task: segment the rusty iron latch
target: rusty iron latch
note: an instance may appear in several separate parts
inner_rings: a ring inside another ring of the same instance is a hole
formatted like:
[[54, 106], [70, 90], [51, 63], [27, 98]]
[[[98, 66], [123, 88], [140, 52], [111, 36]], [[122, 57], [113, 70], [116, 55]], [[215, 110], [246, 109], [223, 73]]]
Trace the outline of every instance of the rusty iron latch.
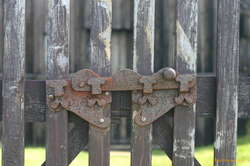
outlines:
[[87, 69], [81, 70], [71, 75], [70, 80], [47, 80], [46, 83], [49, 94], [47, 94], [47, 101], [49, 108], [53, 111], [60, 111], [62, 106], [64, 109], [74, 113], [91, 124], [99, 128], [103, 128], [104, 129], [110, 127], [111, 119], [108, 112], [110, 109], [110, 105], [112, 101], [111, 92], [114, 91], [132, 91], [132, 99], [136, 112], [133, 117], [135, 123], [140, 126], [145, 126], [152, 123], [164, 114], [176, 106], [179, 105], [189, 106], [196, 102], [196, 79], [195, 75], [187, 74], [178, 74], [173, 68], [165, 68], [149, 76], [143, 76], [131, 70], [127, 69], [122, 70], [110, 77], [102, 77], [92, 71]]

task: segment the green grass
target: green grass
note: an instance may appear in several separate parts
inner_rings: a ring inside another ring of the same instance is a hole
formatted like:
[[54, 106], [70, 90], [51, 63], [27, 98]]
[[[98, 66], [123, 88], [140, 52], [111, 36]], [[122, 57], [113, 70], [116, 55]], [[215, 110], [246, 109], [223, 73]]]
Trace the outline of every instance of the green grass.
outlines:
[[[237, 166], [249, 166], [250, 164], [250, 136], [246, 137], [243, 137], [238, 139], [237, 157]], [[43, 148], [37, 148], [29, 147], [25, 149], [25, 166], [40, 166], [43, 161], [44, 161], [45, 157], [45, 149]], [[213, 147], [211, 146], [208, 146], [204, 147], [196, 148], [195, 156], [201, 164], [203, 166], [213, 166]], [[111, 154], [111, 166], [129, 166], [130, 164], [130, 154], [129, 152], [117, 151], [112, 151]], [[171, 166], [171, 162], [162, 151], [156, 150], [152, 152], [154, 153], [152, 158], [153, 166]], [[88, 153], [86, 152], [81, 152], [77, 157], [72, 163], [70, 166], [76, 166], [87, 165], [88, 163]]]

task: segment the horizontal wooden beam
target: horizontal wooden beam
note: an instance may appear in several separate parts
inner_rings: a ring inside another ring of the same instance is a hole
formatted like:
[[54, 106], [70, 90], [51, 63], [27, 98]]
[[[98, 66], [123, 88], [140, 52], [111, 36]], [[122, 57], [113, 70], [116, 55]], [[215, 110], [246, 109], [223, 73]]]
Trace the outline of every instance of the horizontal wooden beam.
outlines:
[[[45, 115], [47, 109], [46, 102], [46, 88], [44, 80], [33, 81], [35, 80], [27, 80], [25, 83], [25, 122], [43, 122], [46, 120]], [[199, 75], [197, 83], [198, 83], [198, 91], [197, 112], [197, 116], [210, 117], [215, 117], [216, 103], [216, 80], [215, 76], [211, 75]], [[239, 109], [238, 118], [250, 118], [250, 77], [240, 77], [239, 84]], [[130, 114], [129, 109], [130, 107], [123, 102], [122, 104], [116, 104], [112, 105], [112, 110], [116, 110], [111, 115], [118, 115], [118, 116]], [[0, 107], [0, 120], [2, 120], [2, 107]], [[2, 93], [2, 81], [0, 81], [0, 93]], [[120, 109], [125, 110], [120, 114], [116, 111]], [[2, 98], [0, 98], [0, 105], [2, 105]]]

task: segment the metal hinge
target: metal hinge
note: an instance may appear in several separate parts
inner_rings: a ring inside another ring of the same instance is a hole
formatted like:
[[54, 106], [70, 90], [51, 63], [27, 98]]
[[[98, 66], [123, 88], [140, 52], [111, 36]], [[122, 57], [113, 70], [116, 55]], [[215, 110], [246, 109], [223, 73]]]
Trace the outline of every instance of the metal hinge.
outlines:
[[74, 113], [94, 126], [104, 129], [110, 127], [111, 119], [109, 115], [110, 105], [112, 101], [111, 92], [114, 91], [132, 91], [132, 100], [137, 111], [133, 116], [135, 123], [140, 126], [144, 126], [150, 124], [177, 105], [182, 105], [186, 106], [194, 104], [196, 101], [196, 76], [191, 74], [178, 74], [173, 68], [165, 68], [149, 76], [143, 76], [131, 70], [126, 69], [122, 70], [110, 77], [102, 77], [92, 71], [87, 69], [81, 70], [71, 75], [71, 79], [67, 80], [47, 80], [46, 82], [49, 94], [47, 94], [47, 101], [48, 105], [52, 111], [60, 111], [59, 107], [63, 107], [64, 109]]

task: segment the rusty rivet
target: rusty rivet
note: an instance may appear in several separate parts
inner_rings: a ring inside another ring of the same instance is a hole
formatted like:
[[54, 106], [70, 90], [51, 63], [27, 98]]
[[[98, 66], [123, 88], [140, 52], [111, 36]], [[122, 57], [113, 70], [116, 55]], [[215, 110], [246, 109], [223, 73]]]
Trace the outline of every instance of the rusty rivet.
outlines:
[[54, 98], [54, 95], [50, 95], [47, 97], [51, 100], [55, 99]]
[[79, 85], [80, 88], [83, 88], [85, 86], [85, 82], [81, 82]]
[[141, 120], [144, 122], [146, 122], [147, 118], [146, 120], [146, 117], [142, 117]]
[[102, 118], [98, 121], [101, 123], [104, 123], [105, 120]]
[[168, 80], [172, 80], [176, 78], [176, 71], [174, 69], [170, 68], [166, 68], [163, 73], [164, 78]]

